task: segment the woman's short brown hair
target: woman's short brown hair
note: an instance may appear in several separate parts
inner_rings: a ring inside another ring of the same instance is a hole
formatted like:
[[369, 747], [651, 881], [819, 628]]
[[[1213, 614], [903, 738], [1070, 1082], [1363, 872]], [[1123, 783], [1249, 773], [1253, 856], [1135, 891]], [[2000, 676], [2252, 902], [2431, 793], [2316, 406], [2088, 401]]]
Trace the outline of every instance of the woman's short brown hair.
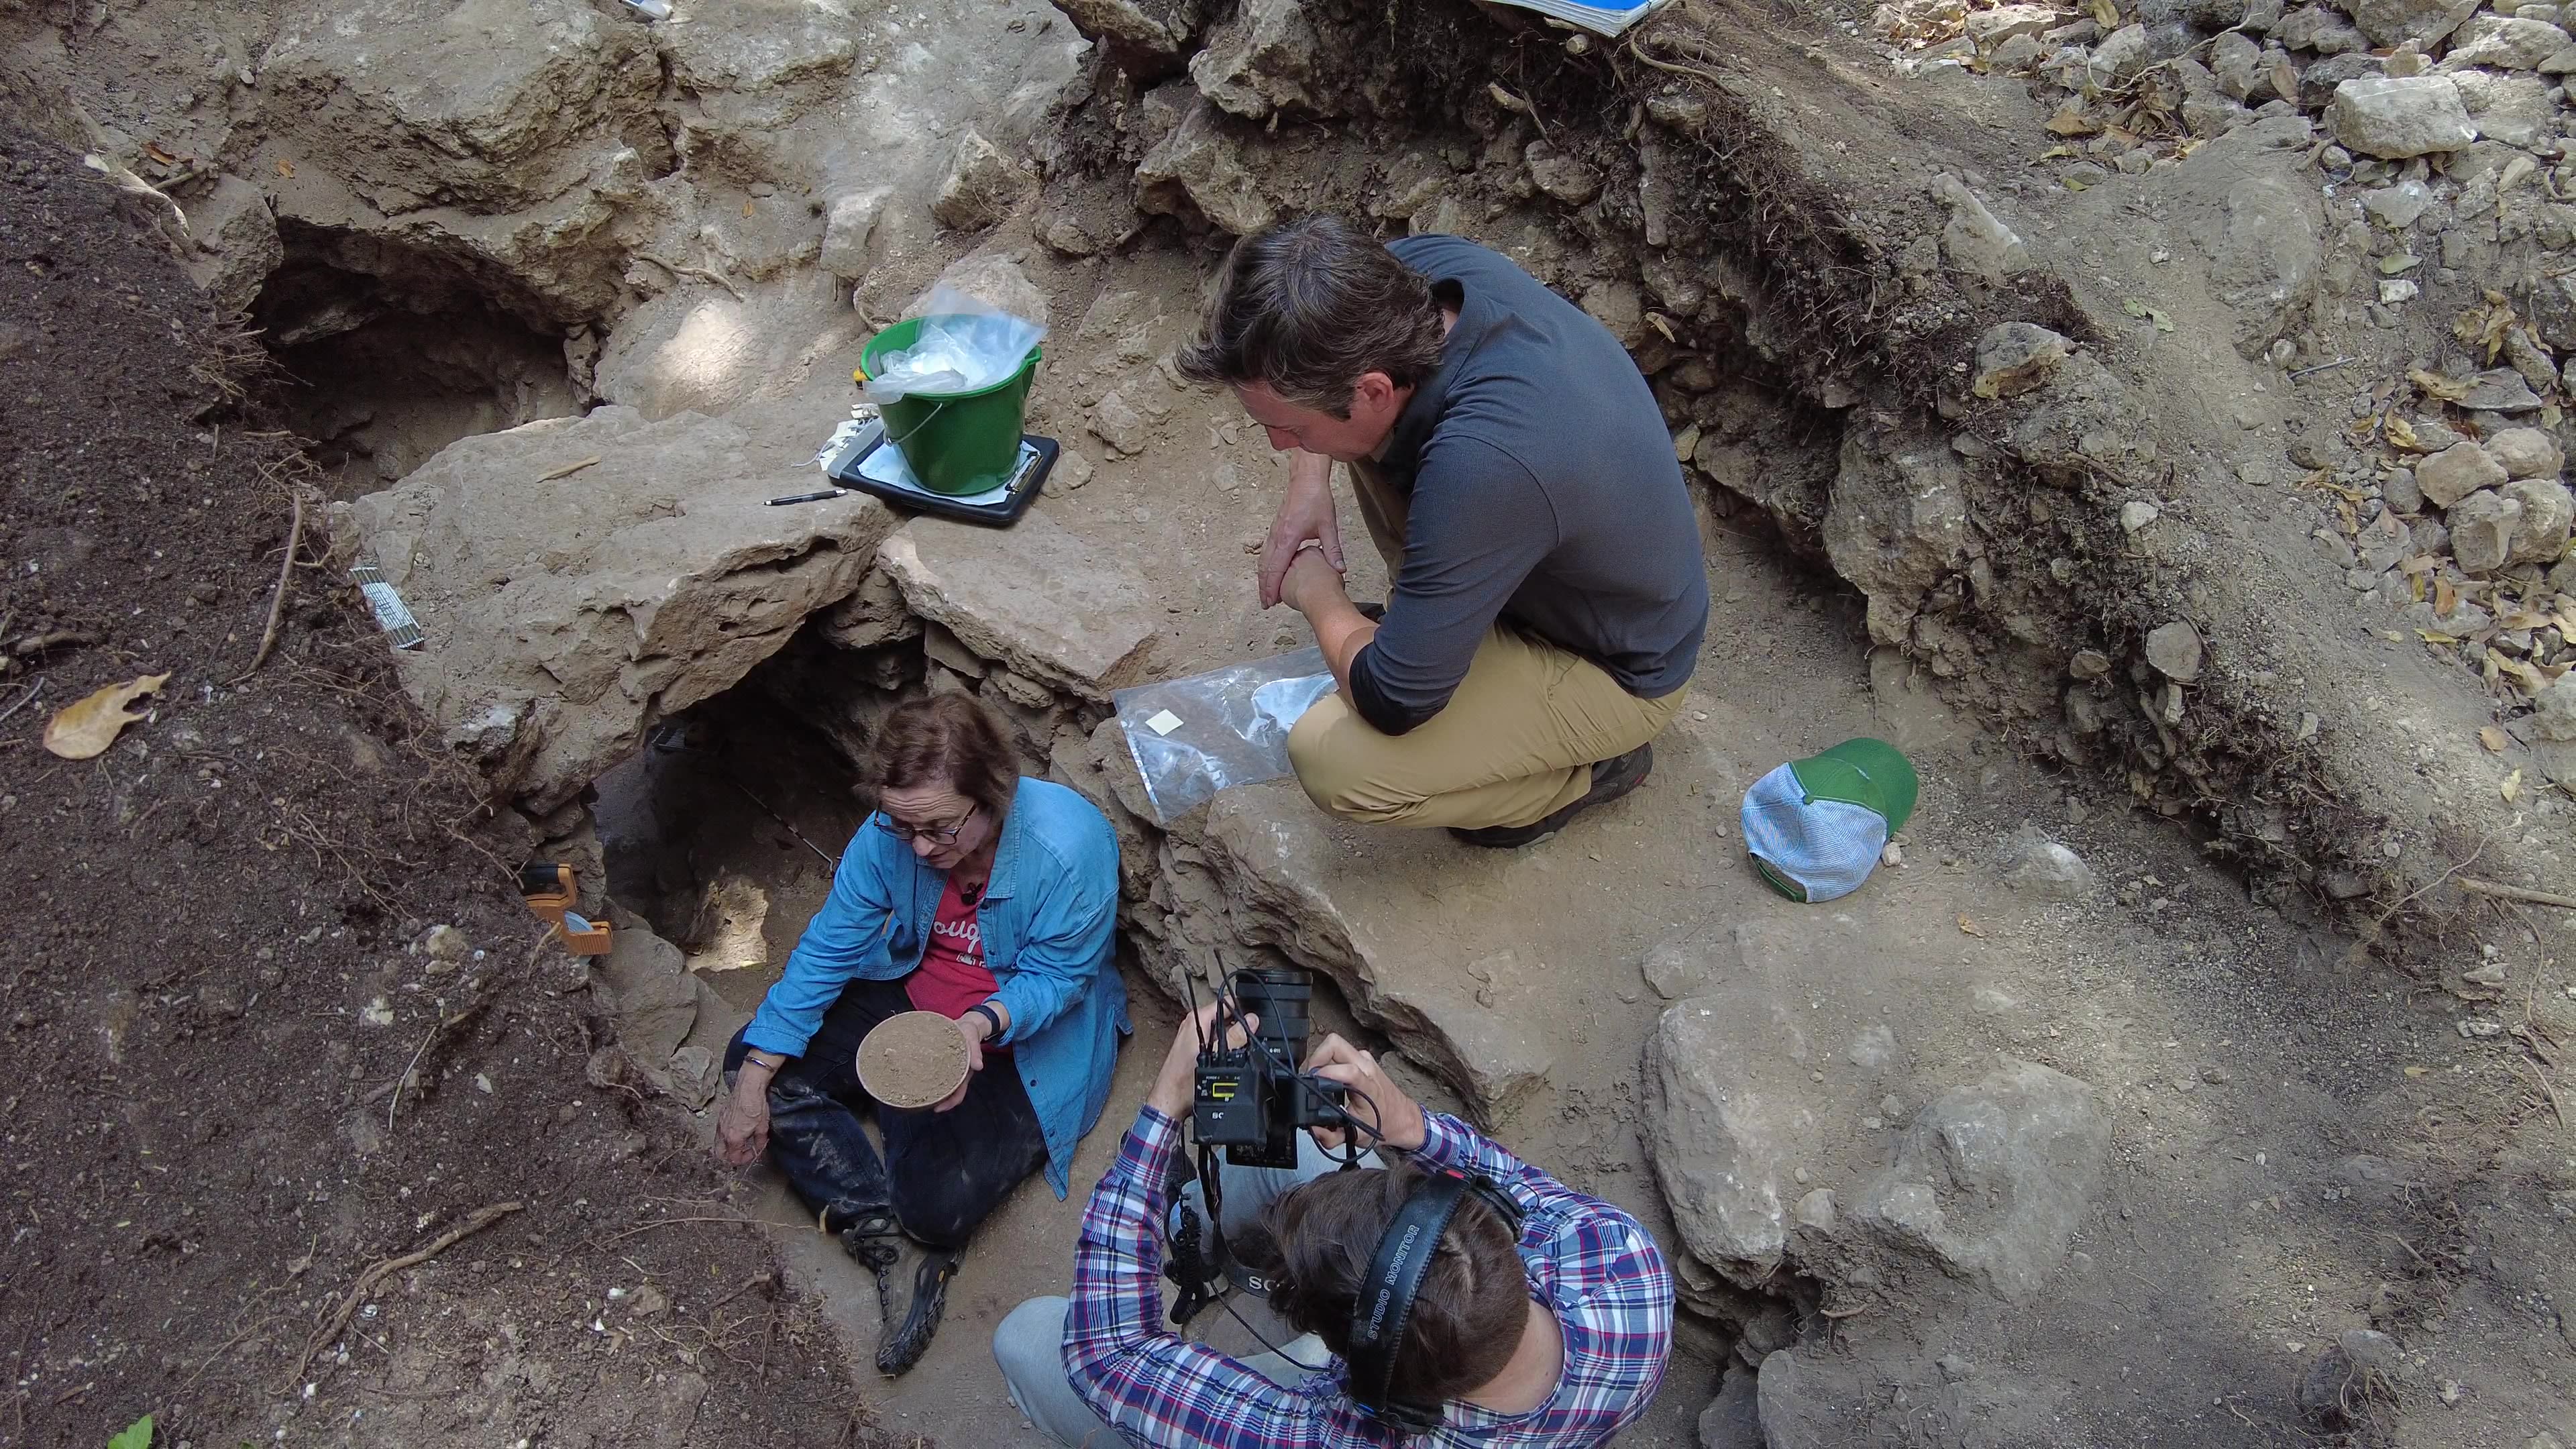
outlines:
[[1199, 338], [1179, 352], [1175, 363], [1182, 377], [1202, 385], [1264, 385], [1292, 404], [1347, 418], [1356, 379], [1371, 371], [1384, 373], [1399, 388], [1419, 385], [1437, 369], [1445, 336], [1443, 318], [1428, 279], [1403, 263], [1387, 247], [1337, 215], [1317, 214], [1281, 223], [1242, 239], [1228, 256]]
[[[1457, 1398], [1494, 1379], [1509, 1362], [1526, 1327], [1530, 1290], [1511, 1229], [1498, 1211], [1472, 1194], [1461, 1200], [1437, 1247], [1394, 1362], [1390, 1396], [1413, 1403], [1436, 1404]], [[1354, 1304], [1381, 1237], [1426, 1173], [1400, 1157], [1381, 1170], [1333, 1172], [1285, 1192], [1266, 1207], [1243, 1255], [1272, 1276], [1271, 1306], [1299, 1331], [1317, 1333], [1334, 1353], [1347, 1357]]]
[[951, 788], [991, 813], [997, 823], [1008, 814], [1021, 772], [1001, 726], [988, 707], [964, 692], [949, 692], [906, 701], [889, 712], [879, 727], [865, 784], [880, 795], [889, 789]]

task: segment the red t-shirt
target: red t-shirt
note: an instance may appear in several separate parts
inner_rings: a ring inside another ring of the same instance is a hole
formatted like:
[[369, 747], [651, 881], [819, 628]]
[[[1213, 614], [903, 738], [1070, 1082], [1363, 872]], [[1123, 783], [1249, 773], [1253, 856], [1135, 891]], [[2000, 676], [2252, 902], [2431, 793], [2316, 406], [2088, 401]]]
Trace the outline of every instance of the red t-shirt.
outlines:
[[[974, 1007], [989, 1000], [999, 991], [996, 977], [986, 968], [976, 908], [965, 902], [952, 875], [941, 896], [927, 946], [918, 968], [905, 979], [907, 994], [914, 1007], [957, 1019]], [[986, 1051], [1005, 1049], [988, 1043]]]

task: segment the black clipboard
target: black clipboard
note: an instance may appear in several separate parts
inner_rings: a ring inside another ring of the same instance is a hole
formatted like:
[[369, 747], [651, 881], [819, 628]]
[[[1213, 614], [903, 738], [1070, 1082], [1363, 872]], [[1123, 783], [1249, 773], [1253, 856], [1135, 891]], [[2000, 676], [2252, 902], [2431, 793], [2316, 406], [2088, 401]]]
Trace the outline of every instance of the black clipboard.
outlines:
[[866, 493], [913, 512], [989, 527], [1008, 527], [1024, 514], [1038, 496], [1061, 451], [1058, 441], [1034, 435], [1023, 435], [1020, 465], [1001, 500], [976, 505], [916, 488], [886, 483], [862, 475], [860, 465], [886, 443], [882, 423], [873, 419], [864, 426], [857, 445], [850, 449], [844, 461], [827, 475], [836, 486]]

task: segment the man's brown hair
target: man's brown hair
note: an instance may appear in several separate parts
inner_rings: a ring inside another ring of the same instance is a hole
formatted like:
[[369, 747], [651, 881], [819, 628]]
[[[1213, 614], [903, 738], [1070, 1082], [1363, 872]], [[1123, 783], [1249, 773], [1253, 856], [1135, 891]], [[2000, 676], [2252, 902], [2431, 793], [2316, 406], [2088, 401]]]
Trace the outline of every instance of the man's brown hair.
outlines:
[[1336, 215], [1316, 214], [1284, 222], [1242, 239], [1228, 256], [1199, 338], [1177, 354], [1179, 374], [1198, 385], [1264, 385], [1292, 404], [1347, 418], [1356, 379], [1371, 371], [1385, 373], [1398, 388], [1417, 386], [1438, 368], [1445, 325], [1427, 278], [1404, 264], [1387, 247]]
[[1021, 770], [1000, 725], [988, 707], [966, 693], [950, 692], [907, 701], [893, 708], [879, 726], [864, 784], [879, 794], [890, 789], [950, 787], [989, 812], [997, 825], [1008, 814]]
[[[1526, 1327], [1531, 1290], [1509, 1224], [1493, 1207], [1472, 1194], [1460, 1200], [1421, 1284], [1407, 1330], [1395, 1358], [1388, 1392], [1398, 1400], [1436, 1406], [1493, 1380], [1510, 1360]], [[1285, 1192], [1265, 1208], [1244, 1256], [1272, 1277], [1271, 1306], [1299, 1331], [1317, 1333], [1334, 1353], [1348, 1357], [1354, 1305], [1384, 1231], [1427, 1174], [1409, 1160], [1395, 1159], [1385, 1169], [1333, 1172]]]

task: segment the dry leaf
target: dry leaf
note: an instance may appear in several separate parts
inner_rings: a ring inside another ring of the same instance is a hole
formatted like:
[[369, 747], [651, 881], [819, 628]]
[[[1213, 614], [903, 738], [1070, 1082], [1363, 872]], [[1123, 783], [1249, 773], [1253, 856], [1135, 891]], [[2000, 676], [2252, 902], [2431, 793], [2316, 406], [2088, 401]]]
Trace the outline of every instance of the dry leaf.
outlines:
[[1958, 927], [1961, 932], [1972, 937], [1985, 938], [1986, 932], [1965, 913], [1959, 913], [1956, 919]]
[[2502, 783], [2500, 791], [2503, 800], [2507, 803], [2515, 802], [2520, 794], [2523, 772], [2517, 768]]
[[747, 218], [755, 215], [755, 204], [753, 200], [747, 199], [743, 202], [741, 214]]
[[2275, 60], [2271, 77], [2272, 86], [2280, 98], [2294, 105], [2299, 103], [2300, 96], [2299, 73], [2289, 62], [2285, 56]]
[[2093, 19], [2106, 33], [2119, 28], [2119, 12], [2112, 0], [2092, 0], [2090, 11]]
[[2392, 446], [2409, 451], [2421, 451], [2416, 434], [2407, 420], [2392, 414], [2385, 419], [2385, 435]]
[[2100, 123], [2070, 105], [2061, 108], [2046, 123], [2046, 128], [2054, 134], [2061, 136], [2087, 136], [2097, 134], [2103, 129]]
[[2478, 738], [2483, 747], [2490, 752], [2499, 753], [2504, 751], [2508, 743], [2508, 737], [2499, 727], [2487, 726], [2478, 730]]
[[42, 742], [48, 751], [65, 759], [87, 759], [103, 753], [129, 725], [141, 719], [142, 715], [126, 712], [125, 706], [140, 696], [157, 693], [169, 677], [167, 673], [140, 677], [124, 684], [104, 687], [55, 714], [46, 727]]
[[2420, 1065], [2411, 1065], [2403, 1068], [2404, 1075], [2410, 1078], [2418, 1078], [2429, 1075], [2431, 1069]]
[[2468, 381], [2446, 377], [2418, 368], [2409, 370], [2407, 377], [2427, 396], [2447, 402], [2459, 402], [2471, 392], [2472, 384]]
[[275, 168], [280, 177], [293, 178], [295, 174], [293, 162], [282, 159], [275, 162]]
[[2452, 615], [2459, 601], [2458, 588], [2449, 579], [2437, 577], [2434, 584], [2435, 610], [2436, 617], [2447, 618]]

